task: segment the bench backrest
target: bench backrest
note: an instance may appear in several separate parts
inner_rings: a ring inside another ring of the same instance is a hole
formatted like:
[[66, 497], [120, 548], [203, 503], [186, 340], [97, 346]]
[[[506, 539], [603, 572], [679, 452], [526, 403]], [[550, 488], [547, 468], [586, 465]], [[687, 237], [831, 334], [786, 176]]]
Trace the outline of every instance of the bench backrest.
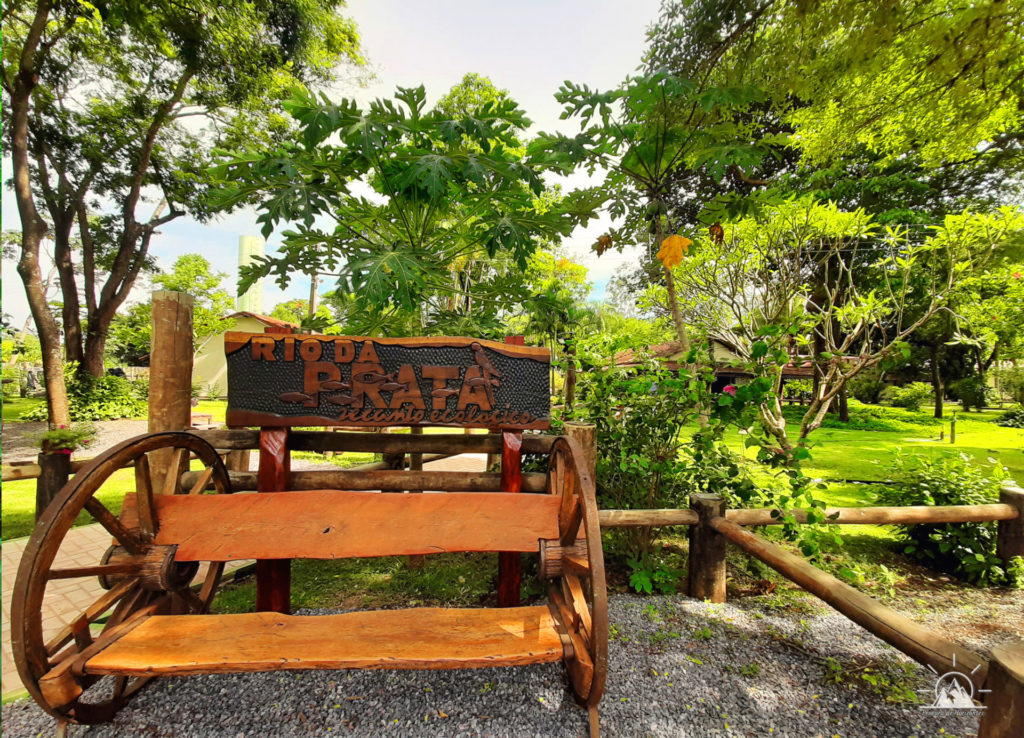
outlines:
[[547, 429], [550, 424], [549, 350], [462, 337], [390, 338], [228, 332], [225, 337], [228, 377], [227, 425], [274, 427], [317, 426], [445, 426], [514, 429]]

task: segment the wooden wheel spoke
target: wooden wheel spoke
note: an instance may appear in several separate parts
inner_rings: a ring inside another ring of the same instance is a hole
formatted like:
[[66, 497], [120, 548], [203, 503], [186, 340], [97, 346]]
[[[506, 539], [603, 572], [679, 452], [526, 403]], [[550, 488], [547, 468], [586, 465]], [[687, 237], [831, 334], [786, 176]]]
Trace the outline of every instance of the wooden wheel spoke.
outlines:
[[200, 599], [207, 607], [211, 601], [222, 574], [225, 566], [225, 562], [211, 562], [202, 587], [199, 594]]
[[111, 575], [137, 574], [140, 570], [140, 566], [136, 561], [112, 564], [102, 564], [93, 566], [58, 569], [51, 569], [47, 574], [47, 579], [52, 580]]
[[124, 676], [115, 677], [115, 679], [113, 690], [113, 697], [118, 698], [123, 697], [129, 682], [129, 678]]
[[163, 481], [162, 493], [165, 495], [177, 494], [180, 474], [187, 469], [189, 451], [187, 448], [174, 448], [167, 470], [167, 475]]
[[83, 506], [93, 517], [99, 523], [126, 549], [133, 554], [142, 554], [144, 544], [138, 539], [136, 535], [123, 526], [119, 520], [95, 497], [90, 497]]
[[87, 629], [98, 618], [117, 604], [119, 600], [130, 594], [136, 587], [136, 582], [126, 579], [104, 594], [91, 605], [71, 624], [63, 628], [44, 646], [48, 656], [52, 656], [60, 651], [74, 636], [78, 630]]
[[562, 546], [572, 545], [577, 538], [583, 518], [583, 509], [579, 497], [573, 495], [564, 516], [560, 516], [560, 541]]
[[214, 473], [214, 467], [210, 466], [199, 473], [199, 476], [187, 494], [192, 495], [196, 495], [202, 493], [207, 487]]
[[186, 606], [186, 611], [190, 609], [199, 614], [204, 613], [207, 608], [206, 602], [202, 599], [190, 588], [185, 588], [175, 593], [181, 598]]
[[584, 595], [581, 583], [578, 578], [572, 575], [564, 575], [562, 582], [567, 603], [573, 612], [578, 616], [583, 636], [588, 646], [588, 650], [592, 645], [592, 638], [593, 626], [590, 606]]
[[136, 460], [135, 467], [136, 495], [136, 504], [140, 531], [146, 539], [151, 540], [155, 537], [157, 530], [157, 522], [154, 507], [152, 479], [148, 456], [143, 454]]

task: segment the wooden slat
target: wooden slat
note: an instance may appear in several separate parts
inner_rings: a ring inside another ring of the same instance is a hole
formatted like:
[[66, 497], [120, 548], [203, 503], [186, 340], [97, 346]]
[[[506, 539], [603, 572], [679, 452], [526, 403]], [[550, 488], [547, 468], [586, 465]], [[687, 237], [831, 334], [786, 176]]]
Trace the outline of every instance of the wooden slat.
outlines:
[[497, 493], [462, 493], [403, 495], [320, 490], [304, 492], [159, 497], [157, 501], [160, 527], [156, 543], [177, 545], [176, 561], [208, 560], [223, 561], [257, 558], [339, 558], [439, 553], [451, 551], [505, 551], [536, 552], [539, 539], [557, 537], [558, 497], [545, 495], [512, 495]]
[[87, 662], [85, 669], [88, 674], [147, 675], [173, 674], [178, 675], [292, 669], [344, 669], [349, 668], [438, 669], [503, 666], [560, 661], [564, 649], [547, 606], [481, 609], [450, 609], [432, 608], [363, 612], [321, 616], [292, 616], [269, 612], [228, 615], [156, 616], [149, 619]]

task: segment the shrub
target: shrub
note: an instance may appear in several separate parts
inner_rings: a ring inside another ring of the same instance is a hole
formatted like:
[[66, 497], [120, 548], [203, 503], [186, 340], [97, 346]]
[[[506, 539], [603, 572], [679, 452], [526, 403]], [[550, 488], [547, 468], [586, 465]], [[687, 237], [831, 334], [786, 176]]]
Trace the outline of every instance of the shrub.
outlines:
[[[70, 415], [72, 421], [94, 421], [144, 417], [148, 408], [148, 382], [133, 382], [124, 377], [107, 374], [99, 378], [77, 376], [75, 364], [68, 364], [65, 369], [65, 373]], [[22, 414], [22, 420], [47, 420], [47, 410], [44, 404]]]
[[972, 409], [981, 410], [991, 401], [995, 400], [995, 391], [987, 383], [983, 375], [974, 375], [957, 381], [951, 385], [951, 393], [961, 404], [965, 411]]
[[1011, 408], [1005, 412], [995, 421], [997, 425], [1005, 427], [1016, 428], [1024, 428], [1024, 405], [1020, 405]]
[[928, 384], [920, 382], [915, 382], [899, 387], [890, 387], [883, 391], [881, 397], [890, 401], [893, 406], [907, 409], [913, 411], [917, 411], [923, 403], [933, 396], [933, 388]]
[[803, 380], [787, 380], [782, 387], [783, 395], [786, 399], [792, 399], [797, 400], [803, 398], [809, 398], [813, 391], [813, 381], [809, 379]]
[[[1009, 568], [996, 556], [997, 523], [992, 522], [928, 525], [922, 524], [897, 526], [899, 537], [905, 544], [904, 552], [916, 559], [979, 586], [1024, 586], [1024, 561], [1019, 556]], [[879, 495], [880, 503], [887, 505], [969, 505], [990, 503], [998, 500], [998, 487], [1004, 476], [1002, 468], [996, 465], [988, 468], [973, 464], [967, 455], [947, 454], [935, 459], [897, 457], [897, 482], [894, 487], [885, 489]]]
[[847, 389], [850, 395], [859, 401], [866, 404], [877, 404], [882, 393], [887, 387], [882, 378], [883, 372], [879, 367], [875, 366], [861, 371], [847, 382]]
[[1001, 386], [1004, 393], [1008, 395], [1017, 403], [1024, 405], [1024, 367], [1009, 367], [1011, 368], [1001, 369], [996, 372], [996, 376]]

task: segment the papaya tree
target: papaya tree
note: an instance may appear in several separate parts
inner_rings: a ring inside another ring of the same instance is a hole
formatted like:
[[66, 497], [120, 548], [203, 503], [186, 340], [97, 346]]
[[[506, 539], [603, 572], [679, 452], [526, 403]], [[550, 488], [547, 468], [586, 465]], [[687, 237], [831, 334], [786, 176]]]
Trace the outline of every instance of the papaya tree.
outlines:
[[[426, 91], [422, 88], [400, 88], [393, 99], [379, 99], [364, 108], [348, 98], [337, 102], [297, 87], [284, 107], [300, 129], [296, 140], [228, 153], [216, 171], [220, 184], [215, 203], [224, 210], [244, 203], [255, 203], [265, 237], [281, 226], [281, 247], [243, 271], [238, 290], [243, 291], [257, 278], [273, 275], [283, 288], [297, 272], [334, 276], [348, 315], [361, 315], [384, 332], [391, 323], [378, 321], [379, 316], [391, 315], [408, 327], [409, 314], [423, 332], [475, 331], [478, 324], [500, 330], [499, 315], [530, 297], [521, 275], [531, 254], [540, 246], [560, 239], [594, 216], [598, 200], [590, 191], [580, 191], [555, 199], [543, 199], [545, 163], [522, 153], [516, 134], [530, 124], [523, 111], [510, 99], [491, 100], [468, 112], [425, 109]], [[494, 264], [474, 272], [472, 280], [452, 280], [452, 274], [467, 271], [458, 261], [482, 252]], [[474, 322], [448, 308], [454, 297], [487, 307]]]
[[[562, 119], [580, 118], [581, 130], [576, 135], [542, 134], [530, 144], [529, 151], [566, 174], [581, 166], [592, 174], [599, 170], [605, 173], [600, 192], [612, 217], [642, 219], [662, 254], [663, 275], [676, 336], [685, 351], [690, 343], [677, 298], [672, 269], [686, 243], [682, 239], [665, 244], [667, 234], [674, 234], [674, 224], [667, 218], [678, 171], [706, 168], [715, 179], [721, 179], [728, 168], [757, 166], [770, 149], [771, 139], [751, 140], [741, 115], [747, 106], [763, 98], [757, 89], [747, 86], [711, 87], [671, 74], [656, 72], [631, 78], [614, 90], [598, 91], [567, 81], [555, 96], [564, 106]], [[624, 228], [601, 237], [594, 248], [599, 255], [609, 248], [621, 248], [633, 239]]]

